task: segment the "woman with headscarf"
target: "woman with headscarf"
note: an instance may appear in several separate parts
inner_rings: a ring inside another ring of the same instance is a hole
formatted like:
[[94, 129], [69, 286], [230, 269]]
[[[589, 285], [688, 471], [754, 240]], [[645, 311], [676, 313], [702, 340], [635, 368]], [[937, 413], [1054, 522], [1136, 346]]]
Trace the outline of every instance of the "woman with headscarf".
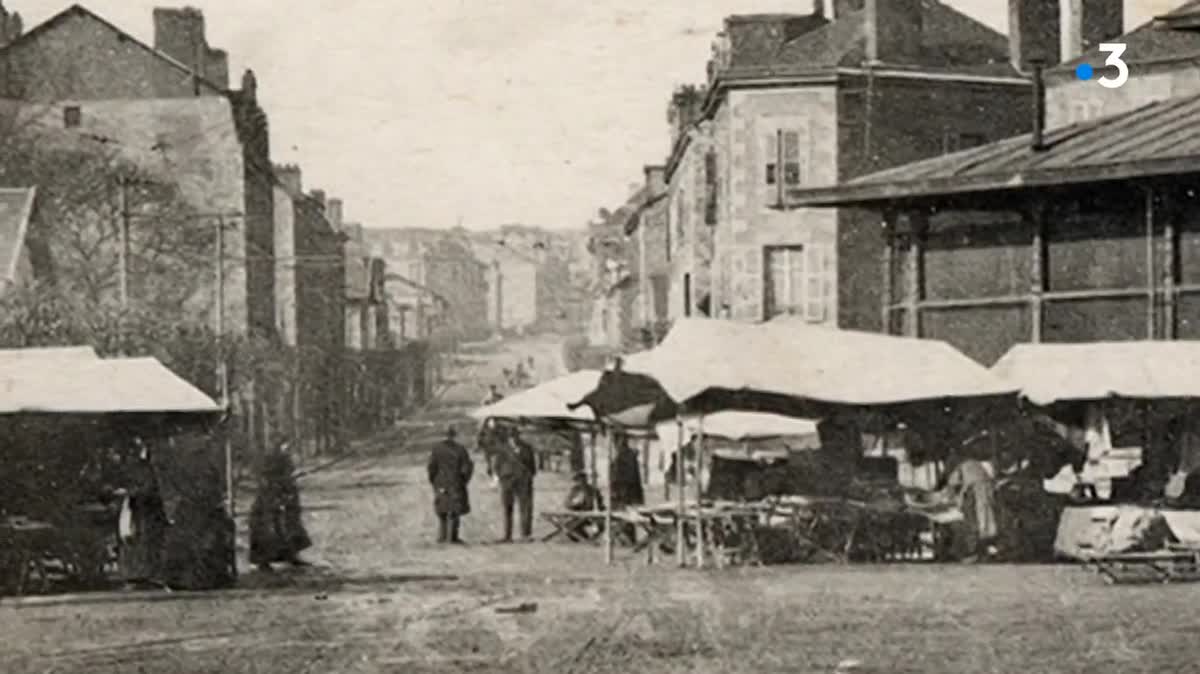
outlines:
[[312, 543], [302, 522], [299, 490], [295, 475], [295, 466], [289, 452], [289, 444], [285, 440], [263, 458], [258, 477], [258, 492], [250, 514], [250, 527], [251, 531], [250, 552], [251, 562], [261, 570], [270, 572], [272, 563], [284, 562], [297, 566], [307, 565], [299, 556], [300, 552], [311, 547]]

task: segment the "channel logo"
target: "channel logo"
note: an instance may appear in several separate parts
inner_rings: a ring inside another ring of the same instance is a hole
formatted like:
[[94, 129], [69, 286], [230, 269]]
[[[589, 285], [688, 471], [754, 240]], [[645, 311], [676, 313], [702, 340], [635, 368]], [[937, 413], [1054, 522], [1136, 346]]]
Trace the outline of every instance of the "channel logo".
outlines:
[[[1104, 63], [1105, 68], [1116, 68], [1116, 77], [1106, 75], [1098, 79], [1098, 83], [1107, 88], [1113, 89], [1121, 87], [1126, 83], [1129, 73], [1128, 65], [1123, 61], [1122, 57], [1126, 49], [1126, 43], [1103, 43], [1098, 46], [1099, 51], [1109, 54]], [[1095, 75], [1095, 70], [1091, 64], [1083, 63], [1076, 67], [1075, 72], [1078, 79], [1082, 81], [1091, 80]]]

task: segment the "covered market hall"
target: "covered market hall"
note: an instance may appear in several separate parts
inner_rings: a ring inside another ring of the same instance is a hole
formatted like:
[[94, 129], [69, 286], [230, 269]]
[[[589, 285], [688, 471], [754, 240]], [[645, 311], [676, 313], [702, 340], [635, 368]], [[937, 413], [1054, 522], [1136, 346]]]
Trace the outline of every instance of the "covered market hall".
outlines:
[[[1196, 420], [1200, 388], [1200, 314], [1200, 126], [1200, 96], [1157, 101], [1117, 115], [1044, 131], [1044, 111], [1036, 108], [1033, 133], [876, 173], [838, 186], [791, 190], [786, 209], [834, 207], [866, 209], [880, 214], [878, 298], [886, 332], [947, 341], [1018, 385], [1027, 411], [1052, 418], [1087, 456], [1075, 474], [1077, 504], [1087, 512], [1063, 515], [1057, 546], [1059, 553], [1079, 557], [1180, 544], [1195, 537], [1194, 509], [1200, 504], [1200, 440]], [[1158, 538], [1145, 532], [1166, 521]], [[1107, 537], [1081, 531], [1088, 528], [1108, 531]]]

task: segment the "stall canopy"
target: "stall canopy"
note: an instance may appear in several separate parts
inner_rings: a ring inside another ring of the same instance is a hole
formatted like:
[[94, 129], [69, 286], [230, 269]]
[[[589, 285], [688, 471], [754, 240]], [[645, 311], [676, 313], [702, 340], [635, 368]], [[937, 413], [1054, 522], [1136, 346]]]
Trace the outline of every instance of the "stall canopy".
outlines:
[[590, 407], [595, 414], [628, 424], [661, 419], [676, 413], [708, 412], [733, 409], [766, 411], [797, 416], [820, 416], [797, 413], [799, 407], [888, 405], [944, 399], [1015, 395], [1017, 389], [944, 342], [813, 326], [795, 318], [782, 318], [761, 325], [702, 319], [681, 319], [657, 348], [629, 356], [616, 369], [605, 372], [596, 388], [573, 405]]
[[[817, 423], [811, 420], [768, 413], [740, 411], [724, 411], [704, 416], [702, 424], [703, 431], [706, 436], [717, 437], [736, 441], [788, 437], [811, 437], [817, 435]], [[691, 433], [697, 433], [701, 428], [701, 421], [697, 418], [684, 419], [684, 428]], [[672, 424], [660, 424], [660, 428], [665, 425]]]
[[581, 370], [546, 382], [504, 398], [498, 402], [478, 408], [470, 414], [474, 419], [483, 420], [491, 418], [534, 421], [590, 423], [595, 421], [591, 411], [583, 408], [568, 409], [568, 404], [578, 400], [596, 387], [602, 372], [595, 370]]
[[992, 367], [992, 372], [1020, 390], [1022, 396], [1035, 404], [1045, 406], [1061, 401], [1094, 401], [1112, 398], [1143, 399], [1200, 398], [1200, 341], [1128, 341], [1117, 342], [1017, 344]]
[[14, 357], [10, 351], [0, 355], [0, 414], [38, 413], [87, 414], [128, 413], [214, 413], [222, 411], [216, 402], [153, 358], [98, 359], [80, 350], [47, 350], [40, 354], [28, 352]]

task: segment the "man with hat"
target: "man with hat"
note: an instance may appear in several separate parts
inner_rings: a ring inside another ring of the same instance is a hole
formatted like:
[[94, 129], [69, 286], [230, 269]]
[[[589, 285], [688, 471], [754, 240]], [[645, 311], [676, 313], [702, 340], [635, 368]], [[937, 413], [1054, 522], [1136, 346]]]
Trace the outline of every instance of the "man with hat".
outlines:
[[537, 461], [533, 448], [522, 439], [518, 430], [514, 426], [505, 430], [503, 440], [499, 442], [492, 460], [491, 472], [498, 478], [503, 516], [504, 535], [501, 542], [512, 542], [514, 508], [519, 508], [521, 534], [524, 539], [529, 539], [532, 535], [534, 480], [537, 470]]
[[434, 490], [434, 508], [439, 520], [438, 543], [462, 544], [459, 533], [461, 517], [470, 513], [468, 486], [474, 472], [474, 465], [466, 448], [456, 442], [456, 431], [452, 425], [447, 430], [445, 439], [433, 447], [427, 468], [429, 480]]

